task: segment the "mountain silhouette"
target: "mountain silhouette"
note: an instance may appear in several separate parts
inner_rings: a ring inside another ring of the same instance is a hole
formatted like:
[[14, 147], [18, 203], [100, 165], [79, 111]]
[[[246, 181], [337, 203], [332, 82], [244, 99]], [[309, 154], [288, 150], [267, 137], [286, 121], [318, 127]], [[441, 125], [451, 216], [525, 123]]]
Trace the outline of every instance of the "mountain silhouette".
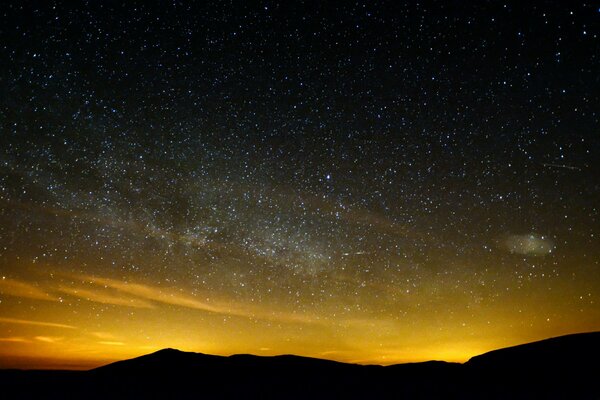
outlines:
[[327, 360], [288, 355], [266, 357], [250, 355], [218, 356], [167, 349], [132, 359], [120, 361], [87, 371], [38, 371], [0, 370], [0, 384], [3, 394], [14, 393], [14, 398], [75, 399], [102, 399], [159, 398], [182, 399], [225, 398], [279, 398], [292, 399], [339, 398], [423, 398], [479, 399], [532, 398], [600, 398], [600, 391], [594, 366], [600, 357], [600, 331], [559, 337], [493, 351], [472, 358], [464, 364], [434, 361], [386, 366], [349, 364]]
[[465, 365], [468, 375], [480, 380], [479, 387], [487, 391], [486, 398], [511, 398], [515, 392], [522, 398], [589, 398], [600, 399], [600, 385], [593, 383], [598, 381], [596, 365], [600, 359], [600, 332], [568, 335], [497, 350], [473, 357]]

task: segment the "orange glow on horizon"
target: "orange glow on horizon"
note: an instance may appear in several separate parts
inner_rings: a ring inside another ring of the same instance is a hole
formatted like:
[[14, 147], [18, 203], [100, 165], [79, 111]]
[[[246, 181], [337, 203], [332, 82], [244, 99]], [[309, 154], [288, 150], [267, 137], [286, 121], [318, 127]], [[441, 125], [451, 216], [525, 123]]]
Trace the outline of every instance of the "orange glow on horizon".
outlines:
[[[593, 319], [586, 325], [585, 320], [559, 321], [536, 321], [537, 308], [524, 308], [514, 313], [507, 303], [517, 305], [520, 299], [506, 299], [505, 303], [480, 308], [483, 315], [492, 316], [495, 324], [461, 315], [439, 315], [432, 309], [427, 316], [422, 312], [404, 320], [362, 314], [358, 312], [332, 318], [334, 307], [292, 312], [280, 309], [277, 303], [252, 302], [237, 298], [210, 298], [190, 290], [147, 283], [140, 280], [66, 274], [58, 272], [46, 275], [35, 272], [36, 283], [14, 278], [0, 280], [0, 291], [7, 295], [0, 305], [4, 316], [0, 318], [0, 368], [53, 369], [88, 369], [119, 360], [135, 357], [168, 347], [189, 351], [220, 355], [243, 353], [262, 355], [293, 354], [355, 363], [388, 365], [397, 363], [436, 360], [464, 362], [473, 356], [495, 349], [577, 331], [567, 330], [569, 326], [579, 327], [579, 331], [593, 330]], [[461, 303], [459, 298], [449, 298], [458, 308]], [[548, 328], [542, 331], [538, 328], [541, 323]], [[68, 312], [76, 305], [79, 312]], [[96, 317], [102, 312], [102, 320]]]

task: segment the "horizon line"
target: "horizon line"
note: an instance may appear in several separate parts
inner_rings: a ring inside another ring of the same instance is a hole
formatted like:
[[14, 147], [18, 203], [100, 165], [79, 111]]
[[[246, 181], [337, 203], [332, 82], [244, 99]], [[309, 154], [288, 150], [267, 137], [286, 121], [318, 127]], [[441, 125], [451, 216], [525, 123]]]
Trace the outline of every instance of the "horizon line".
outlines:
[[421, 361], [413, 361], [382, 364], [359, 360], [355, 361], [342, 361], [329, 358], [324, 358], [306, 355], [302, 355], [287, 353], [264, 355], [249, 353], [213, 354], [194, 351], [181, 350], [173, 347], [167, 347], [157, 350], [128, 358], [118, 359], [109, 358], [105, 359], [99, 365], [93, 362], [85, 363], [84, 360], [76, 361], [78, 360], [40, 358], [21, 356], [14, 357], [13, 359], [30, 360], [56, 360], [58, 365], [65, 365], [78, 366], [82, 368], [57, 368], [49, 366], [45, 367], [43, 366], [32, 368], [8, 367], [9, 368], [0, 367], [0, 371], [8, 371], [12, 370], [23, 371], [62, 371], [85, 372], [112, 365], [112, 364], [125, 361], [134, 360], [139, 358], [153, 355], [161, 352], [170, 351], [191, 354], [227, 358], [238, 356], [247, 356], [263, 358], [293, 357], [331, 362], [348, 365], [388, 367], [400, 365], [406, 365], [428, 363], [434, 362], [451, 364], [464, 365], [474, 358], [483, 355], [502, 350], [510, 349], [533, 344], [540, 343], [573, 336], [585, 335], [600, 334], [600, 330], [596, 330], [560, 335], [490, 350], [470, 357], [465, 362], [460, 362], [437, 359], [428, 359]]

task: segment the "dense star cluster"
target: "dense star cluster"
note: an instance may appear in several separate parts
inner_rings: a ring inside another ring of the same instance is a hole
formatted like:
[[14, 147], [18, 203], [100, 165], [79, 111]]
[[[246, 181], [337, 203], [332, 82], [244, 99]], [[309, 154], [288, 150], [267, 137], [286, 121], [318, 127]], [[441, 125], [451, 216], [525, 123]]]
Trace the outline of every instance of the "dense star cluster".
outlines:
[[48, 365], [89, 365], [166, 346], [211, 353], [301, 354], [347, 361], [386, 363], [434, 358], [458, 361], [492, 348], [565, 333], [600, 329], [600, 220], [600, 79], [599, 10], [590, 2], [321, 2], [53, 1], [33, 3], [7, 1], [0, 5], [0, 324], [0, 354], [8, 365], [27, 365], [28, 356], [46, 357]]

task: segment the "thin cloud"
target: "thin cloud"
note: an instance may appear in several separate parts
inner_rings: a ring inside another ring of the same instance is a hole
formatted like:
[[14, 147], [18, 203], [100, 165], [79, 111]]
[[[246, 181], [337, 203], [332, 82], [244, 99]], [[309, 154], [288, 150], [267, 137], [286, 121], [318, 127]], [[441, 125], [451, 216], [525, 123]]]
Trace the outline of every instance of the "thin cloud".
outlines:
[[99, 341], [98, 343], [103, 345], [118, 346], [124, 346], [125, 344], [124, 342], [112, 341]]
[[115, 339], [115, 336], [112, 334], [108, 332], [91, 332], [89, 333], [99, 339], [108, 340]]
[[58, 328], [71, 329], [78, 329], [74, 326], [70, 325], [51, 322], [40, 321], [28, 320], [9, 318], [0, 317], [0, 323], [4, 323], [19, 324], [28, 325], [41, 326]]
[[202, 301], [195, 297], [184, 293], [179, 290], [123, 281], [114, 279], [86, 275], [77, 277], [85, 282], [108, 288], [113, 289], [119, 292], [142, 299], [149, 302], [159, 303], [194, 309], [208, 312], [241, 317], [271, 320], [295, 323], [321, 323], [318, 319], [307, 315], [273, 311], [258, 307], [250, 307], [246, 304], [234, 301], [228, 302], [218, 302], [210, 303]]
[[63, 293], [72, 296], [99, 303], [140, 308], [154, 308], [153, 304], [145, 300], [128, 296], [118, 295], [112, 295], [101, 290], [75, 287], [77, 288], [60, 287], [58, 290]]
[[57, 301], [58, 299], [37, 286], [31, 284], [23, 281], [3, 277], [0, 281], [0, 293], [6, 295], [24, 298], [37, 299], [35, 300]]
[[231, 314], [236, 312], [230, 307], [219, 305], [213, 305], [199, 300], [191, 296], [171, 290], [142, 284], [132, 283], [106, 278], [102, 278], [90, 276], [85, 276], [85, 280], [92, 283], [112, 288], [121, 292], [156, 302], [189, 308], [218, 313]]
[[30, 340], [27, 339], [22, 337], [0, 337], [0, 342], [20, 343], [30, 343]]
[[56, 343], [62, 340], [64, 338], [62, 337], [58, 337], [40, 336], [35, 336], [35, 339], [42, 342], [47, 343]]

